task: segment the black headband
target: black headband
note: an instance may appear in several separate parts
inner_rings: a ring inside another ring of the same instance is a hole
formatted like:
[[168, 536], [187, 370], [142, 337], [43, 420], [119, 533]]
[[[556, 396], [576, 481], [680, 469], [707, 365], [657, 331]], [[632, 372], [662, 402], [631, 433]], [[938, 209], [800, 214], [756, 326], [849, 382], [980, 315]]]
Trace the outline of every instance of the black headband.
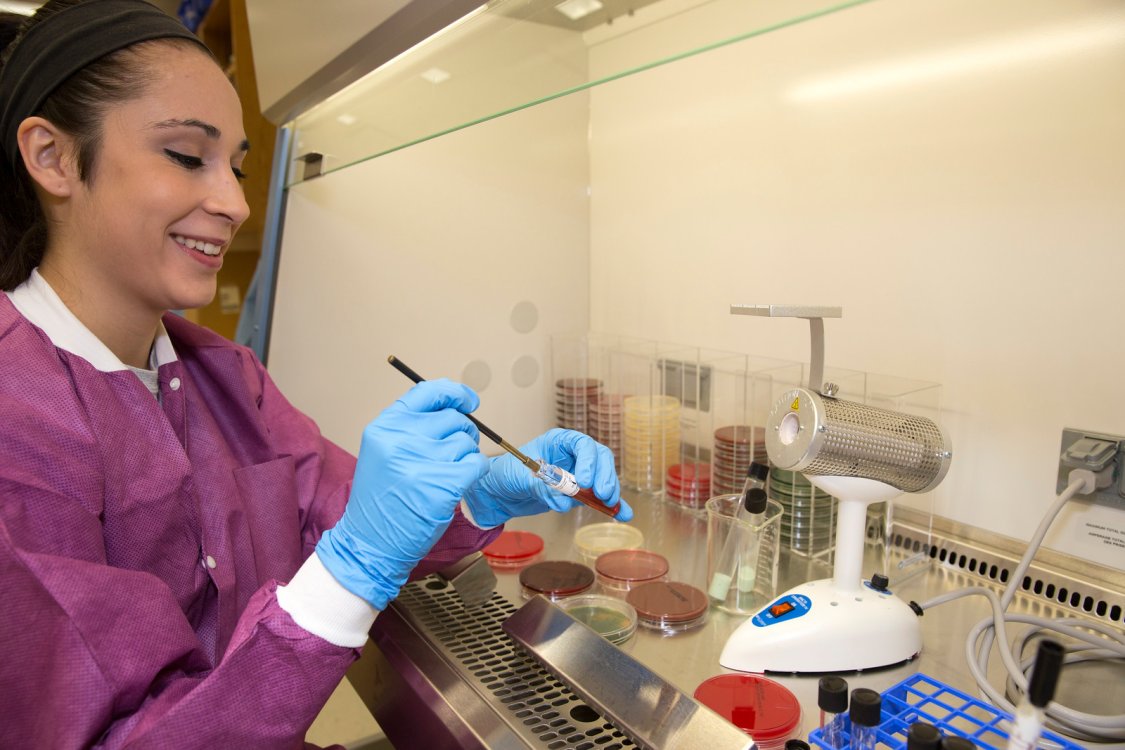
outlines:
[[88, 0], [65, 9], [34, 25], [22, 38], [15, 42], [9, 58], [0, 73], [0, 148], [14, 167], [20, 157], [16, 134], [20, 123], [37, 112], [51, 93], [71, 76], [89, 64], [113, 52], [140, 42], [163, 38], [181, 38], [193, 41], [206, 49], [202, 42], [177, 20], [143, 0]]

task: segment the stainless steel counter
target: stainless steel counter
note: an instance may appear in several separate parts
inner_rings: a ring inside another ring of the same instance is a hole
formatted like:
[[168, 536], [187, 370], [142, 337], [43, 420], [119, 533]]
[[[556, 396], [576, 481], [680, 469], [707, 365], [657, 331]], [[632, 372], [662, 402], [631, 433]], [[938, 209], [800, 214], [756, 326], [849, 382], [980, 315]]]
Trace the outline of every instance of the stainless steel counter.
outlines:
[[[919, 671], [971, 695], [979, 694], [967, 668], [965, 638], [973, 626], [991, 613], [985, 598], [972, 596], [931, 609], [921, 620], [924, 646], [921, 655], [910, 663], [869, 672], [844, 675], [850, 688], [867, 687], [880, 692]], [[745, 620], [745, 616], [733, 616], [713, 608], [704, 626], [669, 637], [642, 627], [623, 647], [628, 654], [689, 696], [704, 679], [728, 671], [718, 665], [718, 656], [731, 633]], [[670, 562], [670, 578], [706, 589], [706, 517], [648, 497], [629, 497], [637, 515], [632, 523], [646, 535], [644, 547], [664, 554]], [[1125, 700], [1121, 668], [1093, 666], [1065, 670], [1059, 696], [1070, 705], [1094, 712], [1119, 712]], [[582, 526], [605, 521], [606, 517], [582, 507], [567, 515], [550, 514], [512, 521], [506, 528], [536, 532], [546, 541], [543, 559], [583, 560], [573, 542], [574, 533]], [[920, 601], [958, 588], [982, 585], [982, 580], [934, 560], [926, 571], [892, 587], [902, 599]], [[368, 666], [360, 665], [350, 679], [383, 725], [379, 710], [386, 712], [389, 692], [416, 688], [417, 678], [389, 675], [387, 663], [371, 664], [372, 658], [365, 657]], [[820, 716], [816, 706], [817, 676], [771, 676], [794, 693], [802, 706], [802, 738], [818, 726]], [[783, 553], [778, 593], [806, 580], [831, 577], [830, 567]], [[516, 608], [523, 604], [517, 572], [497, 572], [497, 592]], [[1009, 611], [1051, 616], [1065, 614], [1040, 601], [1018, 596]], [[395, 626], [395, 649], [417, 646], [396, 641], [415, 637], [410, 631]], [[1003, 685], [1003, 674], [996, 658], [989, 668], [994, 685]], [[447, 676], [429, 688], [434, 695], [450, 688]], [[865, 576], [876, 570], [877, 556], [871, 550], [865, 568]], [[1106, 748], [1125, 748], [1125, 744], [1101, 745]]]

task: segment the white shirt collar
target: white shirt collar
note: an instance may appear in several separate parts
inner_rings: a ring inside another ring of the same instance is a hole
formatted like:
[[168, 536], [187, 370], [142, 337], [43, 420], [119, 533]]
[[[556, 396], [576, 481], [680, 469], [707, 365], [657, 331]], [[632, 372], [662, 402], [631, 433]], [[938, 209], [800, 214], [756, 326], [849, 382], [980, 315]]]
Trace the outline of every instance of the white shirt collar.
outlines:
[[[110, 372], [129, 369], [109, 348], [78, 320], [41, 275], [36, 268], [24, 283], [7, 293], [13, 304], [22, 315], [45, 332], [55, 346], [84, 359], [101, 372]], [[177, 357], [164, 326], [160, 322], [150, 359], [155, 358], [156, 367], [175, 361]]]

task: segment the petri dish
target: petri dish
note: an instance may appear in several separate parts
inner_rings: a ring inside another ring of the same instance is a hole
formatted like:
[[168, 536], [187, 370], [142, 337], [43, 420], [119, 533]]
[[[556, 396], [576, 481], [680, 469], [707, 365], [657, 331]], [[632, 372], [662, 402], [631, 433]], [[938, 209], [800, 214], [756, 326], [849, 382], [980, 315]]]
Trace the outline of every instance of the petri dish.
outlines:
[[511, 531], [505, 530], [491, 543], [482, 550], [484, 556], [489, 565], [495, 569], [512, 569], [521, 568], [537, 560], [540, 556], [544, 548], [544, 541], [540, 536], [534, 533], [525, 531]]
[[582, 564], [568, 561], [545, 561], [535, 563], [521, 570], [519, 576], [523, 598], [529, 599], [536, 595], [542, 595], [548, 599], [555, 600], [584, 593], [591, 589], [595, 581], [595, 575], [592, 569]]
[[638, 585], [627, 594], [626, 601], [636, 609], [639, 624], [644, 627], [661, 631], [667, 634], [673, 634], [685, 631], [703, 624], [706, 618], [709, 603], [707, 595], [698, 588], [682, 582], [656, 581]]
[[578, 529], [574, 537], [574, 541], [582, 556], [589, 564], [593, 564], [600, 555], [613, 550], [640, 548], [644, 543], [644, 534], [637, 527], [617, 522], [606, 522], [586, 525]]
[[632, 589], [644, 583], [664, 580], [669, 570], [668, 560], [658, 553], [639, 549], [623, 549], [607, 552], [598, 557], [595, 563], [595, 571], [598, 583], [606, 593], [623, 597]]
[[582, 595], [567, 598], [558, 602], [558, 606], [578, 621], [583, 623], [612, 643], [622, 644], [634, 635], [637, 625], [637, 615], [633, 607], [620, 599], [601, 595]]
[[794, 694], [781, 684], [761, 676], [746, 674], [723, 674], [706, 680], [698, 686], [694, 693], [695, 698], [753, 737], [756, 745], [764, 750], [783, 750], [787, 739], [794, 737], [799, 731], [801, 715], [800, 705]]

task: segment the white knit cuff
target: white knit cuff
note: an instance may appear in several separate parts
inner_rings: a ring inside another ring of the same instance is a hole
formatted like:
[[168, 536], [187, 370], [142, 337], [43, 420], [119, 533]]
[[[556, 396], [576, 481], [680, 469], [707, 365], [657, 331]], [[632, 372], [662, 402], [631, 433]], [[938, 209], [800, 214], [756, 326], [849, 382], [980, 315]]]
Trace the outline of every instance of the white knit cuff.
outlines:
[[469, 506], [466, 500], [462, 499], [460, 503], [460, 508], [463, 516], [475, 527], [482, 530], [490, 530], [501, 524], [496, 524], [492, 526], [487, 526], [483, 525], [475, 519]]
[[278, 603], [293, 619], [302, 628], [337, 646], [356, 648], [362, 647], [367, 641], [368, 633], [378, 613], [367, 601], [347, 590], [332, 576], [314, 552], [296, 573], [288, 585], [278, 586], [277, 595]]

